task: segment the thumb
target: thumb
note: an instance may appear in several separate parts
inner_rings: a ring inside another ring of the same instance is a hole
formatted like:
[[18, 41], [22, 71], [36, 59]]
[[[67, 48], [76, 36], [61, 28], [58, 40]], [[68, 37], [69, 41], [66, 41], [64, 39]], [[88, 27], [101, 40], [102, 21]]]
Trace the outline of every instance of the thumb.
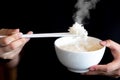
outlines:
[[117, 43], [111, 40], [104, 40], [106, 41], [101, 41], [100, 44], [109, 48], [110, 48], [111, 51], [113, 56], [115, 57], [113, 58], [116, 58], [120, 56], [120, 45]]
[[105, 65], [97, 65], [90, 67], [88, 72], [82, 74], [85, 75], [97, 75], [102, 74], [107, 71], [107, 66]]
[[107, 66], [105, 65], [96, 65], [89, 68], [90, 71], [101, 71], [105, 72], [107, 70]]
[[101, 72], [110, 72], [116, 70], [120, 67], [119, 61], [117, 60], [116, 60], [112, 61], [112, 62], [105, 65], [96, 65], [89, 68], [90, 71]]

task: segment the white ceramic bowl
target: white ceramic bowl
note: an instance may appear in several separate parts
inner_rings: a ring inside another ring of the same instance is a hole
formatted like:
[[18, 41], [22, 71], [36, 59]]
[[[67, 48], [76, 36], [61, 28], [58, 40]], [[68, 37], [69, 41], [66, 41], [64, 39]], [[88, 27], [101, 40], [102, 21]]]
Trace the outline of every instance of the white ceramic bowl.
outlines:
[[101, 46], [99, 43], [101, 40], [97, 38], [93, 37], [90, 37], [89, 35], [88, 40], [89, 42], [89, 40], [91, 41], [91, 45], [94, 44], [95, 46], [95, 44], [99, 45], [97, 47], [99, 46], [99, 49], [92, 51], [73, 51], [69, 49], [70, 50], [66, 50], [63, 48], [59, 46], [61, 46], [73, 43], [75, 43], [76, 40], [72, 37], [62, 37], [55, 40], [54, 44], [56, 53], [59, 60], [63, 65], [67, 67], [67, 69], [73, 72], [79, 73], [83, 73], [89, 71], [88, 68], [94, 65], [95, 65], [99, 64], [102, 59], [102, 58], [104, 54], [106, 46], [105, 48], [105, 46]]

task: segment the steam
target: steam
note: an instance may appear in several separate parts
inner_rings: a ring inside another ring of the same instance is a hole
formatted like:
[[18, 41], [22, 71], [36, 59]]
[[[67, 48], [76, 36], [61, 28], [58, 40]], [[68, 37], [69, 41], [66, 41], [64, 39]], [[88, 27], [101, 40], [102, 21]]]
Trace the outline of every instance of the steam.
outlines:
[[96, 7], [96, 3], [100, 0], [78, 0], [75, 6], [75, 7], [77, 10], [78, 11], [74, 14], [73, 18], [74, 17], [75, 22], [77, 22], [81, 24], [82, 24], [83, 19], [87, 17], [88, 19], [89, 17], [89, 10], [95, 8]]

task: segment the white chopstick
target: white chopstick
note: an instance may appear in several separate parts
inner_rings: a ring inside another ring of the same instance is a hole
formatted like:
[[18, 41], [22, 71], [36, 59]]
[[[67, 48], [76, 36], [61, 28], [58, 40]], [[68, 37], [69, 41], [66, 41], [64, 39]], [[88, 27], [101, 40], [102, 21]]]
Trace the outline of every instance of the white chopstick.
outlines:
[[[43, 33], [31, 34], [23, 34], [22, 37], [27, 38], [41, 38], [44, 37], [42, 38], [47, 37], [64, 37], [77, 36], [75, 35], [67, 32], [64, 32], [60, 33]], [[2, 36], [1, 34], [0, 38], [6, 37], [7, 36]]]

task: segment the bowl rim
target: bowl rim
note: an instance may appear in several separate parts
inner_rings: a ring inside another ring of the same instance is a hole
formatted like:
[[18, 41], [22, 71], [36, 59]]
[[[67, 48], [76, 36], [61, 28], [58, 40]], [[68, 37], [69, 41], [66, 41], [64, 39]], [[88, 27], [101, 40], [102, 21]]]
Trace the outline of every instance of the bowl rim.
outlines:
[[[54, 42], [54, 46], [59, 49], [66, 52], [71, 53], [72, 52], [77, 53], [81, 53], [79, 52], [83, 53], [87, 53], [86, 54], [94, 52], [97, 52], [103, 49], [106, 49], [106, 46], [102, 46], [101, 44], [101, 48], [98, 49], [93, 51], [71, 51], [63, 49], [57, 46], [56, 43], [59, 39], [66, 38], [68, 37], [61, 37], [57, 38]], [[89, 37], [100, 40], [101, 41], [103, 40], [100, 39], [95, 37], [89, 36], [87, 37]]]

